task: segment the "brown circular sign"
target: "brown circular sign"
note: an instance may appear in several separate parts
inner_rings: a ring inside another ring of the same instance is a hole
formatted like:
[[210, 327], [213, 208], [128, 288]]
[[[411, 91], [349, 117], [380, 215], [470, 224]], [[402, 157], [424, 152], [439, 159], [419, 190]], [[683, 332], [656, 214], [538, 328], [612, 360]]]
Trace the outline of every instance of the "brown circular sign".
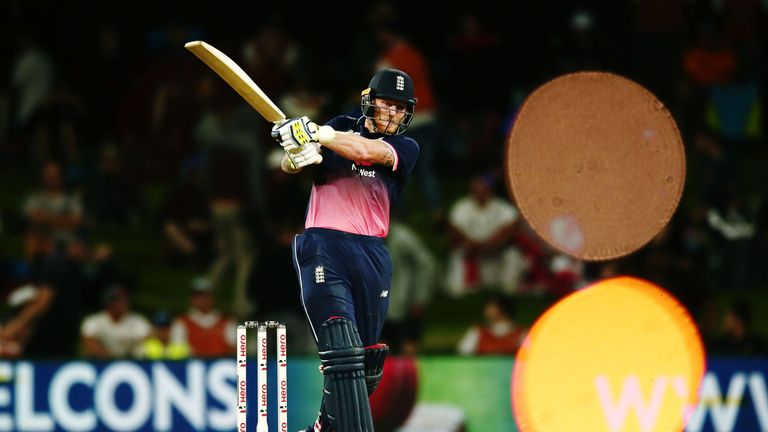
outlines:
[[613, 74], [601, 72], [579, 72], [558, 77], [535, 90], [522, 105], [507, 143], [505, 162], [508, 186], [521, 213], [535, 231], [553, 247], [583, 260], [607, 260], [632, 253], [647, 243], [668, 223], [680, 200], [685, 178], [685, 158], [682, 140], [672, 115], [653, 94], [635, 82]]

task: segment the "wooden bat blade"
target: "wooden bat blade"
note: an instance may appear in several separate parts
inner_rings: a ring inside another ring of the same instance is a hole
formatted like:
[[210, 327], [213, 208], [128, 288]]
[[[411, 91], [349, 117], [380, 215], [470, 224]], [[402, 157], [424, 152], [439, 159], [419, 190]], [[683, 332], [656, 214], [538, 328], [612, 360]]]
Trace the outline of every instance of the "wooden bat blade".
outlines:
[[245, 99], [249, 104], [267, 120], [274, 123], [285, 120], [285, 115], [237, 64], [226, 55], [214, 47], [202, 41], [193, 41], [185, 44], [185, 48], [194, 54], [214, 71]]

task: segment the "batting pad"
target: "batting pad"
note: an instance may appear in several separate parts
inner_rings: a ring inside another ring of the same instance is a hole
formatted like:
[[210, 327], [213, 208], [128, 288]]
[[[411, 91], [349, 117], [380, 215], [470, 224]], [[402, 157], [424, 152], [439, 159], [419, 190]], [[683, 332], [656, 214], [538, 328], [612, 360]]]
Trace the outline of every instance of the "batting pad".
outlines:
[[373, 424], [365, 378], [364, 349], [356, 327], [350, 320], [340, 317], [330, 319], [323, 323], [318, 334], [319, 355], [321, 360], [324, 377], [324, 409], [331, 427], [338, 432], [373, 432]]

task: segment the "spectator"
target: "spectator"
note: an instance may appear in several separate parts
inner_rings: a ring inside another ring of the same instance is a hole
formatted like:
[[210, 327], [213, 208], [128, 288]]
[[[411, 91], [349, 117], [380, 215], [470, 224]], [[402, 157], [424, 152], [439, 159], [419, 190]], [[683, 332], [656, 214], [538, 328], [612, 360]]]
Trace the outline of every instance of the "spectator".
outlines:
[[94, 226], [103, 227], [134, 225], [142, 221], [144, 213], [144, 206], [140, 192], [133, 182], [122, 170], [120, 157], [116, 146], [111, 143], [102, 148], [98, 172], [90, 179], [85, 189], [84, 203], [87, 217]]
[[144, 339], [150, 334], [151, 326], [148, 320], [139, 314], [131, 311], [128, 292], [120, 285], [112, 285], [104, 292], [104, 310], [88, 316], [82, 323], [81, 331], [84, 354], [89, 357], [103, 359], [133, 357], [141, 357]]
[[42, 190], [32, 194], [26, 199], [23, 208], [23, 213], [28, 226], [25, 241], [25, 254], [27, 259], [32, 261], [53, 252], [56, 243], [66, 243], [76, 238], [78, 230], [82, 224], [82, 207], [79, 199], [64, 190], [60, 165], [54, 162], [48, 162], [42, 169]]
[[484, 324], [472, 326], [464, 335], [457, 346], [458, 354], [465, 355], [512, 354], [516, 354], [527, 334], [527, 329], [518, 325], [515, 321], [515, 309], [516, 305], [513, 298], [503, 295], [495, 295], [486, 302], [484, 309]]
[[0, 358], [19, 358], [25, 355], [26, 346], [28, 341], [35, 333], [39, 319], [47, 312], [55, 296], [53, 290], [47, 286], [36, 286], [29, 283], [15, 288], [8, 297], [6, 305], [9, 311], [7, 319], [0, 323]]
[[753, 332], [752, 325], [751, 312], [748, 303], [738, 302], [728, 307], [724, 314], [722, 324], [721, 334], [712, 341], [709, 352], [712, 354], [728, 356], [759, 357], [768, 354], [768, 343], [765, 338]]
[[171, 332], [172, 316], [165, 311], [157, 311], [153, 317], [152, 322], [152, 329], [150, 335], [144, 340], [142, 353], [144, 357], [151, 360], [160, 360], [164, 359], [177, 360], [185, 358], [189, 356], [189, 347], [183, 343], [172, 343], [170, 337]]
[[205, 152], [207, 164], [210, 189], [210, 203], [216, 250], [216, 256], [207, 274], [215, 288], [220, 289], [225, 278], [231, 270], [234, 275], [232, 306], [233, 315], [243, 320], [255, 308], [248, 295], [248, 284], [257, 251], [254, 233], [262, 231], [252, 229], [260, 227], [264, 220], [263, 187], [264, 155], [258, 138], [259, 134], [258, 125], [263, 125], [263, 120], [249, 107], [228, 93], [219, 93], [219, 97], [214, 99], [212, 112], [204, 113], [196, 130], [197, 138]]
[[203, 276], [193, 279], [191, 286], [190, 308], [187, 313], [182, 315], [175, 320], [171, 329], [171, 342], [175, 344], [188, 345], [192, 356], [199, 357], [218, 357], [233, 354], [235, 349], [236, 325], [232, 319], [218, 311], [215, 307], [215, 301], [212, 282]]
[[83, 316], [87, 277], [83, 264], [87, 251], [85, 245], [79, 241], [72, 241], [47, 256], [37, 265], [32, 267], [30, 283], [42, 290], [50, 290], [52, 294], [51, 302], [45, 313], [38, 318], [37, 328], [45, 330], [36, 332], [30, 336], [26, 349], [25, 357], [64, 358], [75, 356]]
[[170, 191], [164, 200], [160, 216], [166, 245], [171, 262], [183, 265], [190, 264], [201, 264], [208, 265], [212, 256], [213, 230], [208, 198], [203, 186], [204, 178], [204, 170], [201, 158], [189, 158], [182, 169], [180, 182]]
[[424, 314], [431, 295], [437, 272], [437, 263], [429, 250], [415, 231], [401, 222], [393, 220], [386, 242], [392, 259], [393, 267], [398, 270], [393, 273], [390, 292], [390, 304], [383, 332], [383, 338], [390, 346], [395, 354], [417, 355], [422, 337]]
[[16, 98], [16, 105], [13, 110], [13, 116], [12, 123], [14, 127], [20, 130], [29, 128], [47, 101], [53, 91], [56, 73], [55, 66], [51, 57], [29, 34], [19, 36], [19, 53], [12, 66], [10, 87]]
[[714, 236], [714, 246], [711, 252], [712, 256], [718, 258], [714, 267], [713, 279], [716, 285], [723, 289], [731, 291], [745, 289], [749, 278], [750, 249], [755, 237], [757, 228], [755, 215], [751, 209], [743, 188], [734, 182], [720, 185], [710, 193], [713, 197], [713, 203], [707, 210], [706, 216], [708, 225]]
[[489, 176], [477, 176], [472, 179], [469, 194], [459, 199], [452, 207], [449, 214], [449, 225], [453, 238], [453, 243], [447, 275], [447, 287], [450, 294], [458, 296], [480, 287], [491, 287], [509, 293], [516, 291], [521, 276], [527, 265], [520, 250], [511, 242], [515, 232], [518, 213], [515, 207], [507, 201], [493, 195], [493, 179]]

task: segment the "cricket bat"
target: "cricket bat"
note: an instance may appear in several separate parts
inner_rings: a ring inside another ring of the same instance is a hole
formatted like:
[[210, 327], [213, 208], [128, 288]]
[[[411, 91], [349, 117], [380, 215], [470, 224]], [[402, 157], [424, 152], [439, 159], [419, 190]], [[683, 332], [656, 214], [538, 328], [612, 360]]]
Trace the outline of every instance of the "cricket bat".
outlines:
[[268, 121], [275, 123], [285, 120], [286, 116], [272, 101], [236, 63], [226, 55], [214, 47], [202, 41], [192, 41], [185, 44], [185, 48], [194, 54], [214, 71], [236, 91], [260, 114]]

